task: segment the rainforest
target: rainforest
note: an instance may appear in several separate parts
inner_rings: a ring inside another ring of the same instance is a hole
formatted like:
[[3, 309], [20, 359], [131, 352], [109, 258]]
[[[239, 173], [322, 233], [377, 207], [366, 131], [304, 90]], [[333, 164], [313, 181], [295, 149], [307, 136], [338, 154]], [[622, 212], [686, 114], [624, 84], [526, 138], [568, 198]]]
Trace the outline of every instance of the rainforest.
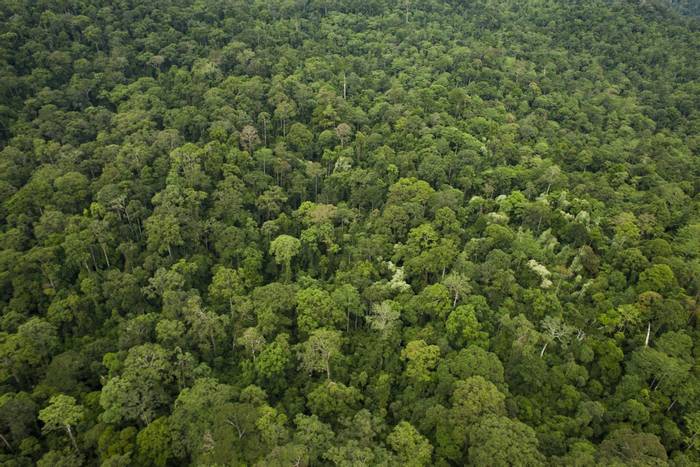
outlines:
[[0, 465], [9, 467], [144, 466], [636, 466], [700, 466], [700, 8], [695, 1], [644, 0], [0, 0]]

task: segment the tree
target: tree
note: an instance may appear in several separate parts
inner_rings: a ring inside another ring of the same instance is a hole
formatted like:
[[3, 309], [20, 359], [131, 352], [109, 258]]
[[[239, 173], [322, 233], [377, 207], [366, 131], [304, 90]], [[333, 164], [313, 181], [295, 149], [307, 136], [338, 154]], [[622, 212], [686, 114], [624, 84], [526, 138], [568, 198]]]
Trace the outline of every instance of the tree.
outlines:
[[470, 305], [461, 305], [451, 312], [445, 324], [446, 331], [452, 342], [458, 347], [462, 347], [468, 344], [473, 344], [485, 346], [488, 341], [488, 337], [487, 333], [481, 331], [481, 326], [476, 317], [476, 313], [474, 307]]
[[640, 232], [638, 227], [636, 224], [637, 220], [635, 216], [628, 212], [623, 212], [614, 219], [615, 239], [621, 245], [627, 245], [635, 243], [640, 237]]
[[[256, 422], [259, 416], [259, 407], [264, 405], [265, 393], [258, 388], [250, 387], [244, 389], [238, 398], [234, 398], [234, 389], [211, 378], [198, 378], [191, 387], [183, 389], [177, 397], [169, 422], [173, 440], [172, 449], [176, 457], [187, 458], [186, 453], [194, 463], [207, 462], [221, 462], [225, 459], [242, 459], [237, 447], [256, 432]], [[256, 437], [255, 442], [261, 442], [260, 438]]]
[[471, 292], [471, 287], [469, 278], [466, 275], [457, 273], [449, 273], [443, 281], [444, 285], [450, 290], [454, 297], [452, 306], [455, 307], [460, 299], [464, 297]]
[[479, 346], [474, 345], [470, 345], [465, 349], [461, 350], [453, 359], [447, 361], [451, 371], [457, 378], [464, 379], [474, 376], [480, 376], [496, 385], [500, 388], [504, 387], [505, 378], [503, 365], [497, 355]]
[[240, 138], [243, 148], [246, 149], [251, 156], [253, 155], [253, 151], [256, 145], [260, 143], [260, 139], [257, 131], [254, 127], [250, 125], [246, 125], [240, 132]]
[[542, 326], [546, 340], [539, 356], [543, 356], [548, 344], [555, 341], [559, 342], [562, 347], [566, 348], [569, 340], [574, 331], [574, 328], [564, 323], [560, 317], [546, 316], [542, 322]]
[[287, 140], [292, 148], [293, 149], [300, 152], [305, 155], [309, 153], [310, 146], [313, 141], [313, 134], [304, 124], [297, 122], [290, 126], [287, 136]]
[[265, 405], [259, 409], [259, 417], [256, 422], [256, 428], [260, 431], [262, 439], [269, 447], [274, 447], [279, 445], [286, 441], [288, 434], [285, 426], [287, 419], [286, 415], [269, 406]]
[[242, 295], [244, 291], [242, 281], [237, 271], [226, 267], [221, 266], [216, 269], [210, 285], [208, 289], [210, 297], [215, 301], [222, 302], [227, 304], [226, 310], [232, 312], [235, 298]]
[[352, 128], [346, 123], [340, 123], [335, 129], [336, 135], [340, 141], [342, 146], [344, 146], [348, 139], [352, 134]]
[[430, 276], [435, 277], [439, 274], [442, 278], [453, 257], [451, 253], [454, 249], [454, 245], [451, 239], [441, 238], [432, 225], [433, 224], [426, 223], [410, 230], [406, 244], [398, 248], [398, 256], [404, 260], [404, 265], [409, 276], [420, 277], [425, 284]]
[[342, 336], [337, 330], [323, 328], [312, 331], [308, 340], [301, 345], [299, 350], [300, 368], [309, 373], [325, 371], [327, 379], [331, 380], [331, 368], [330, 363], [333, 358], [341, 355]]
[[287, 133], [286, 129], [287, 123], [291, 117], [292, 118], [297, 115], [297, 108], [296, 104], [292, 100], [284, 99], [277, 105], [274, 111], [274, 116], [282, 122], [283, 135], [285, 138]]
[[273, 282], [264, 286], [255, 288], [251, 294], [251, 306], [257, 322], [257, 327], [264, 336], [271, 337], [279, 333], [282, 328], [292, 324], [291, 318], [296, 302], [296, 297], [297, 287], [292, 284], [285, 284], [277, 282]]
[[288, 198], [283, 189], [278, 186], [274, 186], [266, 190], [256, 199], [256, 206], [262, 211], [266, 211], [266, 219], [271, 219], [274, 215], [279, 214]]
[[64, 206], [71, 212], [79, 211], [89, 194], [88, 190], [89, 182], [88, 178], [80, 172], [68, 172], [54, 180], [55, 196], [54, 200], [58, 206]]
[[84, 464], [84, 459], [80, 454], [68, 448], [60, 451], [56, 450], [49, 451], [38, 460], [36, 464], [39, 467], [68, 467]]
[[37, 406], [27, 393], [22, 392], [14, 394], [9, 392], [0, 396], [0, 440], [6, 449], [12, 452], [19, 443], [32, 433], [36, 423], [37, 416]]
[[433, 448], [428, 440], [423, 436], [408, 422], [403, 421], [396, 425], [387, 438], [387, 442], [397, 456], [397, 461], [402, 465], [414, 467], [418, 467], [430, 465]]
[[469, 462], [476, 465], [508, 466], [512, 465], [533, 466], [545, 466], [544, 458], [538, 449], [538, 442], [533, 429], [519, 421], [496, 415], [491, 415], [486, 417], [470, 431], [469, 444]]
[[308, 406], [314, 415], [317, 415], [325, 420], [337, 420], [343, 418], [349, 419], [358, 409], [360, 401], [362, 400], [362, 394], [357, 388], [327, 379], [308, 394]]
[[322, 289], [315, 287], [310, 287], [299, 291], [296, 295], [297, 303], [297, 326], [301, 332], [307, 334], [318, 328], [322, 327], [331, 328], [342, 323], [344, 317], [342, 312], [337, 306], [331, 297], [329, 293]]
[[180, 229], [180, 225], [175, 215], [169, 214], [156, 215], [154, 214], [145, 221], [145, 226], [148, 239], [149, 248], [161, 254], [167, 252], [170, 257], [172, 257], [172, 247], [176, 246], [180, 246], [184, 244]]
[[306, 161], [306, 174], [314, 180], [314, 199], [316, 200], [318, 197], [319, 178], [326, 172], [322, 165], [317, 162], [311, 161]]
[[678, 286], [675, 276], [671, 268], [665, 264], [655, 264], [641, 272], [639, 279], [638, 288], [639, 292], [653, 291], [665, 296], [669, 296]]
[[244, 330], [239, 342], [252, 356], [254, 361], [255, 361], [257, 353], [261, 351], [266, 343], [264, 336], [259, 332], [257, 328], [252, 327]]
[[226, 329], [230, 321], [230, 317], [226, 315], [220, 315], [215, 312], [202, 307], [201, 300], [197, 294], [189, 298], [184, 305], [182, 312], [185, 320], [189, 326], [189, 334], [203, 353], [209, 353], [213, 356], [217, 356], [217, 343], [224, 341], [227, 335]]
[[685, 256], [690, 257], [695, 257], [700, 256], [700, 223], [695, 223], [682, 227], [679, 231], [674, 244], [674, 249]]
[[301, 249], [301, 243], [297, 238], [287, 235], [280, 235], [270, 243], [270, 253], [274, 256], [276, 264], [283, 264], [285, 268], [285, 277], [288, 282], [291, 278], [291, 262], [292, 258], [298, 255]]
[[398, 304], [389, 300], [386, 300], [382, 302], [373, 304], [371, 310], [371, 314], [365, 317], [371, 328], [379, 333], [382, 339], [386, 339], [391, 332], [397, 328], [400, 322], [400, 312], [398, 309]]
[[265, 112], [260, 112], [258, 115], [258, 122], [263, 124], [263, 143], [266, 147], [267, 145], [267, 126], [270, 120], [270, 117], [269, 113]]
[[42, 428], [42, 432], [46, 433], [57, 430], [64, 430], [69, 437], [75, 450], [79, 451], [73, 428], [78, 423], [84, 418], [84, 410], [82, 406], [77, 404], [75, 398], [62, 394], [51, 397], [48, 406], [40, 411], [38, 417], [45, 424]]
[[103, 387], [100, 397], [100, 404], [104, 410], [100, 417], [107, 423], [118, 423], [122, 421], [139, 421], [145, 426], [155, 419], [160, 410], [171, 400], [169, 392], [169, 384], [173, 379], [174, 375], [172, 365], [165, 350], [156, 344], [144, 344], [130, 349], [123, 364], [123, 368], [120, 375], [112, 377]]
[[440, 354], [440, 348], [435, 345], [429, 345], [423, 340], [413, 340], [408, 343], [401, 353], [401, 358], [407, 362], [405, 372], [408, 379], [417, 383], [425, 383], [430, 381], [432, 377], [431, 370], [433, 370], [437, 364]]
[[24, 377], [29, 376], [26, 371], [48, 363], [49, 357], [59, 345], [56, 329], [53, 325], [41, 318], [34, 317], [19, 326], [17, 333], [4, 337], [0, 343], [0, 377], [12, 376], [18, 384]]
[[156, 326], [156, 331], [157, 341], [166, 348], [173, 349], [176, 347], [184, 345], [185, 325], [180, 321], [167, 319], [163, 319], [158, 322]]
[[696, 447], [696, 438], [699, 433], [700, 435], [700, 412], [696, 411], [696, 412], [691, 413], [684, 417], [685, 422], [687, 429], [688, 436], [686, 436], [685, 441], [688, 450], [693, 449], [699, 450], [697, 445]]
[[354, 286], [350, 284], [344, 284], [333, 291], [331, 295], [334, 302], [341, 310], [345, 312], [346, 320], [346, 332], [349, 332], [350, 326], [350, 319], [351, 315], [354, 315], [356, 320], [360, 316], [364, 315], [364, 309], [358, 289]]
[[174, 443], [170, 421], [168, 417], [160, 417], [152, 422], [137, 434], [137, 441], [138, 461], [143, 464], [153, 465], [157, 467], [165, 467], [169, 458], [173, 457], [173, 453], [172, 444]]
[[450, 418], [455, 427], [468, 427], [479, 422], [483, 418], [490, 415], [505, 416], [505, 395], [499, 391], [494, 384], [480, 376], [473, 376], [461, 381], [457, 381], [454, 385], [455, 388], [452, 394], [452, 407], [449, 412]]
[[261, 352], [259, 357], [255, 361], [255, 366], [257, 373], [266, 382], [275, 381], [281, 387], [285, 382], [284, 374], [288, 368], [291, 356], [291, 349], [288, 341], [290, 337], [286, 334], [282, 333], [276, 336], [274, 341], [266, 346]]
[[305, 447], [308, 453], [309, 458], [309, 462], [313, 462], [321, 458], [330, 448], [335, 437], [335, 434], [332, 429], [328, 424], [324, 423], [315, 415], [308, 416], [303, 414], [298, 414], [294, 420], [296, 428], [294, 431], [294, 440], [299, 444]]
[[635, 433], [630, 430], [625, 429], [621, 429], [613, 432], [600, 444], [598, 455], [598, 461], [606, 464], [613, 465], [617, 463], [624, 465], [648, 466], [667, 465], [667, 455], [663, 446], [655, 435], [648, 433]]
[[328, 452], [324, 457], [337, 465], [371, 465], [378, 464], [383, 465], [389, 462], [388, 456], [380, 449], [375, 448], [374, 450], [357, 440], [352, 439], [341, 445], [337, 445], [330, 448]]

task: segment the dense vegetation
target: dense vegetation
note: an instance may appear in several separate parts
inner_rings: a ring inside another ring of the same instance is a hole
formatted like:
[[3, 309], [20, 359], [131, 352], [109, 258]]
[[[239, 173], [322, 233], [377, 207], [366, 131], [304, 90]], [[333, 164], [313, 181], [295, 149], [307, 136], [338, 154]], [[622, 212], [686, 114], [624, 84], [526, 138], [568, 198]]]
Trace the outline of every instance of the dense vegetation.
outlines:
[[[0, 457], [6, 466], [145, 465], [578, 465], [690, 466], [700, 464], [700, 335], [698, 328], [700, 276], [700, 23], [659, 1], [402, 1], [376, 0], [198, 1], [8, 0], [0, 3]], [[690, 12], [693, 1], [673, 4]]]
[[692, 15], [696, 16], [700, 15], [700, 3], [695, 0], [666, 0], [674, 7], [680, 12], [684, 14]]

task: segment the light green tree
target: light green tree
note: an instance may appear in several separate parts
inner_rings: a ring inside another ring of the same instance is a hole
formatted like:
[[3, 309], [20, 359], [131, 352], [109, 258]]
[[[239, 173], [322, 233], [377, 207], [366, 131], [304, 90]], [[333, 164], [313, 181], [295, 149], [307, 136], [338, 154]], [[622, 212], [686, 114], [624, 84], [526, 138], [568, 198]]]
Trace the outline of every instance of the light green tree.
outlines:
[[440, 348], [435, 345], [428, 345], [423, 339], [410, 341], [401, 352], [401, 358], [407, 362], [405, 373], [408, 379], [418, 383], [422, 383], [430, 381], [432, 377], [432, 371], [436, 366], [440, 356]]
[[371, 309], [371, 314], [365, 317], [371, 328], [379, 333], [382, 339], [385, 339], [393, 330], [397, 328], [400, 323], [400, 312], [398, 309], [398, 304], [389, 300], [382, 301], [384, 302], [374, 304]]
[[82, 406], [77, 404], [75, 398], [62, 394], [51, 397], [48, 406], [41, 410], [38, 417], [45, 424], [42, 428], [42, 432], [46, 433], [57, 430], [64, 430], [69, 437], [75, 450], [79, 451], [73, 427], [83, 419], [84, 415], [84, 410]]
[[300, 368], [309, 373], [325, 371], [327, 379], [331, 380], [331, 370], [330, 363], [332, 359], [341, 353], [342, 338], [340, 332], [331, 329], [321, 328], [312, 332], [308, 340], [301, 345], [299, 352]]
[[276, 264], [283, 264], [285, 269], [285, 277], [288, 282], [291, 277], [291, 262], [294, 257], [298, 255], [301, 249], [301, 243], [297, 238], [287, 235], [280, 235], [271, 242], [269, 252], [274, 256]]
[[387, 443], [396, 454], [399, 465], [411, 467], [420, 467], [430, 465], [433, 448], [428, 440], [422, 435], [408, 422], [403, 421], [396, 425], [387, 438]]

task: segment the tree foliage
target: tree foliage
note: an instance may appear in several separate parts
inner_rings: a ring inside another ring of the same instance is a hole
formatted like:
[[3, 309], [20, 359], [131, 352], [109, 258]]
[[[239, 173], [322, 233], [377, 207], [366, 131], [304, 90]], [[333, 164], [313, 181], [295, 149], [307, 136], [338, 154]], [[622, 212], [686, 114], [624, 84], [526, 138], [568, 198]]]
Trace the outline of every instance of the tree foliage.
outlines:
[[688, 0], [602, 1], [268, 1], [158, 0], [143, 2], [9, 0], [0, 3], [0, 465], [30, 465], [699, 465], [700, 395], [698, 308], [700, 297], [700, 30], [695, 3]]

